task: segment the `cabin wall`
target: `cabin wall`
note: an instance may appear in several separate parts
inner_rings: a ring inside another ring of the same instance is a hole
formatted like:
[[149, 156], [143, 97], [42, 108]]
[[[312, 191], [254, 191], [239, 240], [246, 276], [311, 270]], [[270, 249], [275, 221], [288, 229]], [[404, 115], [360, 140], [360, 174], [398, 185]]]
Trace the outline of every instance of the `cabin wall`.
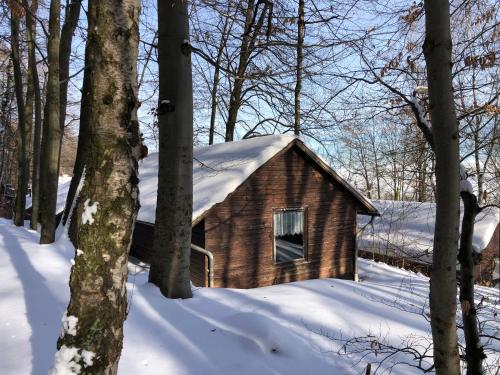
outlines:
[[[356, 223], [356, 211], [357, 201], [347, 190], [318, 168], [314, 167], [311, 160], [297, 146], [282, 151], [260, 168], [223, 202], [213, 207], [205, 218], [205, 247], [214, 253], [215, 286], [245, 288], [265, 286], [285, 282], [326, 277], [353, 278], [354, 238]], [[274, 264], [273, 210], [283, 208], [300, 208], [306, 208], [306, 259], [280, 264]]]
[[498, 278], [494, 278], [494, 265], [495, 267], [494, 259], [499, 257], [500, 249], [499, 251], [500, 243], [500, 224], [498, 224], [492, 237], [487, 247], [481, 252], [481, 256], [479, 264], [475, 268], [475, 279], [476, 281], [486, 285], [493, 285], [498, 282]]
[[[141, 222], [136, 222], [131, 244], [130, 255], [131, 255], [144, 262], [150, 264], [153, 251], [154, 231], [154, 225], [152, 224]], [[191, 280], [195, 286], [207, 286], [207, 264], [206, 257], [202, 254], [191, 250], [191, 263], [190, 267], [191, 275]], [[192, 243], [202, 247], [205, 247], [204, 225], [203, 221], [193, 227], [192, 232]]]

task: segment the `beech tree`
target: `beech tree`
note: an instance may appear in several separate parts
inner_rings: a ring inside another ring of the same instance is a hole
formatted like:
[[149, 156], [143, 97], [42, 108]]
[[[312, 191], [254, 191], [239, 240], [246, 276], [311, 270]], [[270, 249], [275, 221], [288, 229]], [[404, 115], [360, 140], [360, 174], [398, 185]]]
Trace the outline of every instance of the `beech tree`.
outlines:
[[35, 49], [36, 29], [34, 17], [36, 16], [38, 8], [38, 0], [32, 0], [30, 7], [27, 0], [23, 0], [24, 8], [30, 11], [25, 11], [26, 15], [26, 28], [28, 48], [28, 61], [29, 67], [28, 71], [31, 71], [31, 77], [29, 74], [27, 79], [32, 82], [34, 99], [34, 132], [32, 146], [32, 207], [30, 227], [36, 230], [38, 226], [39, 203], [40, 155], [40, 148], [42, 125], [42, 109], [40, 83], [37, 69]]
[[49, 32], [47, 48], [48, 71], [47, 86], [44, 120], [41, 154], [40, 172], [40, 220], [42, 227], [41, 232], [40, 243], [45, 244], [55, 242], [57, 192], [59, 168], [58, 164], [59, 160], [61, 132], [60, 125], [60, 106], [59, 52], [60, 34], [60, 0], [51, 0], [50, 4], [49, 27]]
[[59, 342], [52, 373], [57, 374], [66, 361], [72, 360], [79, 366], [80, 374], [116, 374], [123, 341], [123, 325], [126, 315], [126, 287], [128, 254], [134, 223], [139, 206], [138, 199], [138, 160], [141, 142], [137, 117], [137, 69], [139, 0], [90, 0], [88, 10], [88, 42], [86, 66], [92, 66], [90, 81], [92, 92], [90, 99], [89, 141], [87, 150], [85, 179], [70, 224], [74, 231], [75, 261], [70, 278], [71, 297], [64, 321], [75, 321], [74, 331], [64, 330]]
[[[67, 96], [69, 78], [69, 69], [70, 57], [73, 35], [79, 19], [81, 0], [72, 0], [66, 7], [64, 23], [61, 32], [59, 23], [60, 9], [60, 1], [57, 5], [58, 9], [52, 13], [52, 2], [51, 6], [51, 21], [54, 17], [53, 23], [49, 22], [49, 42], [48, 46], [49, 64], [49, 73], [45, 114], [45, 123], [42, 144], [42, 163], [41, 167], [43, 171], [41, 188], [41, 218], [42, 228], [41, 243], [51, 243], [55, 240], [57, 190], [62, 144], [66, 114]], [[56, 75], [58, 83], [57, 89], [53, 86]], [[56, 120], [59, 125], [56, 129]]]
[[437, 374], [460, 374], [460, 369], [456, 325], [456, 264], [459, 233], [459, 178], [460, 158], [459, 153], [458, 124], [455, 109], [451, 70], [451, 56], [452, 44], [450, 28], [449, 0], [424, 0], [426, 33], [423, 49], [427, 65], [427, 77], [429, 89], [430, 113], [436, 163], [435, 169], [436, 181], [436, 218], [433, 251], [433, 267], [430, 283], [430, 304], [431, 324], [434, 348], [434, 363]]
[[192, 296], [189, 271], [192, 219], [193, 179], [192, 175], [193, 159], [193, 106], [192, 87], [188, 8], [186, 0], [158, 0], [158, 58], [160, 83], [158, 113], [159, 137], [158, 185], [154, 245], [149, 281], [159, 286], [162, 294], [170, 298], [188, 298]]
[[305, 29], [305, 16], [304, 14], [305, 0], [299, 0], [298, 8], [297, 25], [297, 36], [296, 59], [296, 81], [294, 93], [294, 134], [299, 136], [300, 132], [301, 110], [301, 100], [303, 60], [303, 49]]
[[14, 79], [17, 107], [18, 116], [17, 140], [16, 150], [18, 170], [17, 187], [15, 211], [15, 219], [14, 221], [17, 226], [22, 226], [24, 222], [24, 217], [26, 201], [26, 195], [28, 180], [28, 165], [26, 153], [27, 147], [27, 126], [24, 95], [19, 46], [19, 19], [22, 13], [22, 7], [12, 4], [11, 9], [11, 57], [14, 75]]

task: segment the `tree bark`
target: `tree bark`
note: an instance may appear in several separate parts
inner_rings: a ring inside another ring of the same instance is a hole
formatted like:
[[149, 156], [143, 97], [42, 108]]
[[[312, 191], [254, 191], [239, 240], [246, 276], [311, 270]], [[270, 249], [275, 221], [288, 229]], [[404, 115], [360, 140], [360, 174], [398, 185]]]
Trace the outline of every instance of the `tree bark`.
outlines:
[[49, 33], [47, 51], [48, 65], [47, 96], [45, 106], [45, 113], [42, 144], [40, 170], [40, 220], [42, 227], [40, 241], [41, 244], [46, 244], [54, 242], [55, 238], [56, 220], [56, 208], [57, 198], [59, 157], [61, 144], [60, 113], [59, 101], [60, 97], [59, 62], [60, 22], [60, 0], [51, 0], [50, 6], [49, 23]]
[[27, 181], [27, 176], [26, 139], [26, 112], [23, 91], [23, 83], [20, 63], [19, 42], [19, 21], [18, 17], [12, 9], [11, 14], [11, 58], [13, 67], [15, 88], [18, 116], [18, 123], [16, 140], [17, 142], [16, 146], [17, 164], [18, 170], [14, 222], [16, 226], [23, 226], [24, 222], [25, 207], [26, 203]]
[[67, 95], [69, 80], [69, 70], [71, 50], [73, 36], [79, 19], [81, 4], [81, 0], [71, 0], [70, 4], [66, 6], [64, 23], [61, 30], [59, 53], [59, 65], [60, 69], [59, 73], [60, 87], [60, 118], [61, 138], [63, 136], [66, 114], [67, 100]]
[[229, 4], [228, 7], [228, 15], [225, 19], [220, 42], [217, 52], [216, 64], [214, 68], [214, 74], [213, 83], [211, 91], [211, 112], [209, 132], [209, 145], [212, 145], [214, 141], [215, 129], [215, 124], [217, 109], [217, 95], [220, 78], [220, 65], [222, 61], [223, 54], [227, 41], [228, 37], [229, 13]]
[[[78, 317], [75, 333], [64, 331], [58, 343], [57, 358], [72, 350], [74, 361], [82, 366], [80, 374], [116, 374], [123, 341], [123, 325], [126, 315], [126, 283], [128, 255], [134, 223], [139, 206], [138, 197], [138, 160], [141, 144], [137, 114], [137, 87], [138, 19], [140, 11], [140, 0], [90, 0], [88, 11], [88, 60], [86, 66], [92, 66], [91, 83], [89, 140], [86, 161], [86, 177], [77, 201], [77, 205], [71, 225], [77, 227], [75, 239], [77, 252], [70, 279], [71, 298], [66, 316]], [[94, 353], [92, 365], [86, 364], [81, 357], [84, 350]], [[91, 215], [91, 221], [85, 220], [84, 212]]]
[[[82, 178], [86, 160], [89, 135], [91, 104], [91, 66], [85, 65], [82, 89], [79, 128], [79, 133], [76, 158], [73, 170], [73, 176], [70, 185], [66, 201], [63, 219], [63, 224], [66, 225], [74, 201], [78, 186]], [[87, 63], [90, 58], [90, 49], [92, 46], [87, 43], [85, 54], [85, 62]], [[70, 238], [74, 239], [74, 234], [73, 229], [70, 232]]]
[[12, 61], [13, 60], [9, 59], [5, 70], [6, 78], [6, 82], [5, 87], [7, 88], [3, 95], [1, 100], [0, 113], [0, 131], [2, 150], [1, 154], [0, 175], [0, 192], [4, 191], [3, 190], [4, 184], [5, 168], [7, 156], [6, 144], [8, 139], [7, 134], [9, 126], [10, 121], [9, 117], [10, 113], [11, 103], [13, 98], [12, 85], [11, 87], [12, 77]]
[[456, 275], [456, 261], [458, 245], [459, 208], [459, 159], [458, 128], [454, 102], [451, 71], [451, 45], [449, 5], [448, 0], [424, 0], [425, 12], [426, 35], [423, 48], [427, 66], [432, 134], [436, 159], [436, 219], [433, 250], [433, 267], [430, 283], [430, 304], [431, 324], [434, 348], [434, 363], [437, 375], [446, 374], [460, 374], [456, 326], [456, 296], [457, 292]]
[[[32, 229], [36, 230], [38, 226], [39, 204], [40, 162], [40, 148], [42, 125], [42, 110], [40, 86], [36, 62], [35, 48], [36, 32], [36, 28], [34, 22], [33, 15], [36, 15], [38, 7], [38, 0], [32, 0], [30, 11], [26, 13], [26, 24], [28, 36], [28, 56], [29, 62], [33, 67], [32, 72], [32, 76], [27, 78], [32, 80], [34, 93], [34, 109], [35, 117], [34, 128], [33, 146], [32, 186], [32, 204], [31, 221], [30, 225]], [[24, 0], [25, 7], [27, 7], [27, 1]]]
[[189, 23], [187, 2], [183, 0], [158, 1], [159, 38], [158, 44], [159, 80], [159, 155], [158, 188], [153, 256], [149, 277], [149, 281], [159, 286], [162, 294], [170, 298], [188, 298], [192, 296], [189, 271], [192, 218], [192, 181], [193, 139], [193, 102], [191, 64], [191, 58], [189, 48]]
[[296, 82], [294, 94], [295, 101], [294, 102], [294, 134], [298, 136], [300, 134], [301, 122], [301, 100], [302, 80], [303, 58], [303, 48], [305, 32], [304, 8], [305, 4], [305, 0], [299, 0], [298, 11], [298, 21], [297, 23], [298, 27], [297, 44], [296, 53], [297, 57], [296, 64]]
[[477, 314], [474, 302], [474, 272], [473, 249], [472, 242], [473, 238], [475, 218], [480, 211], [476, 196], [466, 191], [462, 191], [461, 195], [464, 207], [464, 212], [462, 222], [462, 226], [458, 259], [460, 263], [460, 299], [462, 314], [463, 326], [466, 348], [467, 375], [478, 375], [482, 374], [482, 361], [485, 357], [483, 349], [480, 343], [479, 333], [477, 323]]

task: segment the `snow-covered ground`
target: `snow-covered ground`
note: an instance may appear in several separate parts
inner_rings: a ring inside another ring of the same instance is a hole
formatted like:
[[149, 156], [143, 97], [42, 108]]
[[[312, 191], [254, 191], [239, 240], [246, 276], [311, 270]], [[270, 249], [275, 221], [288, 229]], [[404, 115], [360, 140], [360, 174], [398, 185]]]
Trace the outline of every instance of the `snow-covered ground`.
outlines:
[[[360, 260], [361, 282], [332, 279], [312, 280], [249, 290], [196, 288], [192, 300], [166, 300], [157, 288], [147, 283], [147, 272], [132, 265], [127, 287], [130, 311], [125, 326], [125, 341], [118, 374], [193, 374], [263, 375], [270, 374], [362, 374], [368, 363], [373, 363], [372, 374], [378, 363], [392, 351], [387, 345], [397, 347], [408, 345], [411, 350], [424, 351], [430, 341], [429, 324], [426, 318], [428, 311], [428, 279], [423, 276], [375, 262]], [[69, 297], [68, 278], [75, 249], [64, 237], [51, 245], [37, 245], [38, 233], [13, 226], [3, 218], [0, 222], [0, 374], [46, 374], [53, 361], [56, 341], [61, 329], [61, 322]], [[500, 306], [498, 290], [478, 287], [478, 293], [483, 297], [481, 315], [489, 320], [487, 333], [498, 337], [500, 328], [498, 313]], [[411, 353], [400, 353], [387, 359], [377, 373], [408, 374], [419, 374], [419, 370], [404, 364], [412, 362]], [[500, 344], [495, 344], [497, 352], [488, 356], [489, 364], [500, 364]], [[347, 345], [345, 340], [361, 338]]]

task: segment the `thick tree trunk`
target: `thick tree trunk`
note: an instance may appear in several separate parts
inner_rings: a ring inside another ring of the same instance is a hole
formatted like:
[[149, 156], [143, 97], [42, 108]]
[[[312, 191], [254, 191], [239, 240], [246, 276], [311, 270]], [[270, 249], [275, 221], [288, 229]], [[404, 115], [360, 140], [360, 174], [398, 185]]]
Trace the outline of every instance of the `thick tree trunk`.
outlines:
[[463, 327], [466, 345], [467, 375], [482, 375], [482, 361], [485, 357], [483, 349], [480, 343], [476, 311], [474, 301], [474, 272], [473, 249], [472, 242], [473, 238], [475, 218], [480, 211], [475, 195], [462, 190], [461, 195], [464, 207], [464, 212], [462, 222], [462, 226], [458, 259], [460, 263], [460, 300], [462, 313]]
[[56, 219], [56, 207], [57, 199], [59, 156], [61, 144], [60, 113], [59, 101], [60, 97], [59, 62], [60, 20], [60, 0], [51, 0], [50, 6], [49, 25], [49, 32], [47, 52], [48, 64], [47, 95], [45, 106], [45, 113], [41, 154], [40, 173], [40, 220], [42, 227], [40, 241], [41, 244], [53, 243], [55, 239]]
[[18, 115], [18, 122], [16, 141], [17, 139], [16, 149], [18, 172], [14, 221], [15, 225], [20, 226], [24, 225], [24, 218], [26, 201], [27, 183], [27, 174], [28, 170], [27, 166], [26, 149], [26, 114], [23, 91], [23, 87], [19, 49], [19, 20], [14, 12], [15, 11], [11, 11], [11, 57], [14, 74], [15, 89]]
[[423, 48], [427, 66], [427, 74], [429, 87], [430, 109], [434, 147], [436, 159], [436, 219], [433, 250], [433, 266], [430, 283], [430, 304], [431, 324], [434, 348], [434, 362], [437, 375], [446, 374], [460, 374], [456, 326], [456, 296], [457, 292], [456, 275], [456, 262], [458, 245], [459, 207], [459, 158], [458, 129], [454, 103], [451, 70], [451, 45], [449, 5], [448, 0], [425, 0], [426, 37]]
[[296, 56], [297, 57], [296, 64], [296, 82], [294, 96], [295, 100], [294, 105], [294, 134], [299, 136], [301, 125], [301, 100], [302, 80], [303, 58], [303, 48], [305, 32], [304, 7], [305, 0], [299, 0], [298, 11], [298, 23], [297, 21], [298, 29], [297, 41]]
[[[29, 44], [28, 47], [28, 56], [29, 62], [33, 67], [32, 72], [32, 76], [27, 78], [32, 80], [34, 93], [34, 107], [35, 117], [33, 143], [33, 150], [32, 183], [32, 204], [31, 221], [30, 225], [32, 229], [36, 230], [38, 226], [39, 204], [40, 162], [40, 149], [42, 125], [42, 110], [40, 86], [36, 63], [35, 47], [36, 29], [32, 15], [36, 15], [38, 7], [38, 0], [32, 0], [30, 9], [31, 15], [28, 11], [26, 14], [26, 24]], [[25, 1], [25, 5], [27, 8], [27, 1]]]
[[191, 65], [191, 59], [188, 42], [189, 34], [188, 5], [185, 0], [158, 0], [159, 37], [158, 44], [159, 79], [159, 158], [158, 187], [154, 245], [154, 253], [149, 276], [149, 281], [159, 286], [162, 294], [170, 298], [188, 298], [192, 296], [190, 284], [190, 253], [192, 218], [192, 181], [193, 135], [193, 103]]
[[[56, 354], [56, 369], [58, 359], [69, 354], [82, 368], [80, 374], [116, 374], [123, 341], [123, 325], [126, 315], [126, 283], [128, 255], [133, 228], [138, 208], [138, 159], [141, 145], [137, 115], [137, 69], [139, 0], [90, 0], [88, 11], [88, 58], [86, 65], [92, 67], [91, 84], [92, 89], [89, 137], [86, 162], [86, 176], [71, 225], [77, 228], [75, 239], [77, 252], [70, 279], [71, 297], [66, 316], [78, 318], [74, 332], [65, 330], [58, 343], [59, 350]], [[85, 351], [91, 352], [92, 364], [86, 363], [82, 357]]]
[[[85, 68], [84, 73], [82, 88], [79, 128], [79, 133], [76, 158], [73, 170], [73, 176], [70, 185], [66, 201], [63, 219], [63, 224], [66, 225], [74, 201], [78, 186], [82, 178], [86, 160], [89, 137], [89, 133], [91, 106], [91, 68], [88, 64]], [[92, 46], [87, 43], [86, 47], [85, 56], [86, 64], [89, 60], [90, 49]], [[73, 231], [70, 231], [70, 238], [74, 239]]]

